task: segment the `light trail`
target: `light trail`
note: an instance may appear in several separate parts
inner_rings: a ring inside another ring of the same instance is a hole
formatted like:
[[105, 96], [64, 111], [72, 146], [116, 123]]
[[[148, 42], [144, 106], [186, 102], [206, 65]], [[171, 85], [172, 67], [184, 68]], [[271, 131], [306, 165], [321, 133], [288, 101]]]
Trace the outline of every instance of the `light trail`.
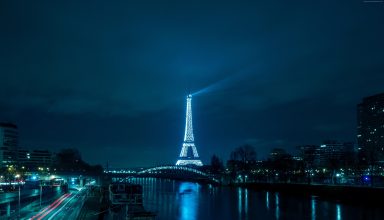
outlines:
[[58, 202], [65, 196], [67, 195], [65, 194], [63, 195], [59, 198], [53, 202], [53, 203], [46, 207], [37, 214], [30, 219], [31, 220], [35, 219], [36, 218], [47, 210], [51, 207], [53, 206]]
[[51, 212], [59, 206], [65, 199], [71, 195], [72, 194], [66, 194], [66, 196], [65, 196], [54, 206], [43, 214], [44, 215], [40, 216], [41, 217], [37, 219], [40, 220], [42, 219]]
[[36, 215], [31, 218], [31, 220], [38, 219], [36, 220], [40, 220], [42, 219], [51, 212], [55, 209], [67, 198], [72, 194], [70, 192], [69, 194], [65, 194], [58, 199], [53, 203], [41, 211]]
[[66, 205], [73, 199], [76, 197], [74, 196], [72, 196], [59, 210], [52, 214], [53, 215], [49, 218], [48, 219], [48, 220], [52, 220]]

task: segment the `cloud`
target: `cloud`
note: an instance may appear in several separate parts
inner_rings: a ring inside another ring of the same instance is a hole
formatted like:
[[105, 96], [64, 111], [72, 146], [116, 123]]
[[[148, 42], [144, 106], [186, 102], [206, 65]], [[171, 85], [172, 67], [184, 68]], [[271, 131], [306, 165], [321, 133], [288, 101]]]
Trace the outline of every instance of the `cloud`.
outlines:
[[337, 133], [342, 129], [344, 128], [339, 124], [322, 124], [314, 126], [314, 130], [320, 131], [323, 132], [328, 132]]
[[[41, 130], [41, 134], [47, 133], [63, 143], [82, 143], [91, 137], [108, 139], [107, 133], [114, 139], [124, 139], [113, 146], [130, 146], [144, 140], [140, 146], [155, 146], [160, 142], [165, 146], [176, 146], [178, 130], [182, 133], [185, 98], [188, 89], [195, 91], [209, 89], [194, 99], [195, 116], [207, 134], [201, 141], [209, 142], [213, 146], [225, 145], [225, 149], [215, 148], [229, 153], [232, 147], [245, 142], [248, 137], [258, 137], [259, 141], [253, 141], [266, 156], [272, 146], [292, 146], [305, 142], [317, 143], [323, 138], [334, 136], [353, 140], [355, 129], [355, 106], [362, 97], [383, 91], [384, 71], [384, 44], [383, 13], [381, 7], [362, 7], [360, 2], [336, 3], [318, 2], [314, 3], [304, 2], [295, 4], [291, 2], [221, 2], [207, 1], [203, 3], [175, 1], [171, 4], [155, 1], [150, 4], [139, 2], [94, 2], [90, 4], [84, 2], [66, 3], [49, 2], [38, 5], [32, 2], [22, 5], [9, 1], [0, 3], [0, 24], [2, 31], [0, 38], [0, 118], [14, 119], [39, 138], [28, 135], [37, 145], [44, 142], [44, 136], [32, 131]], [[76, 135], [80, 123], [85, 125], [82, 130], [87, 131], [87, 126], [91, 127], [88, 135]], [[157, 138], [148, 138], [148, 132]], [[59, 130], [51, 129], [61, 125]], [[84, 148], [93, 144], [85, 143]]]

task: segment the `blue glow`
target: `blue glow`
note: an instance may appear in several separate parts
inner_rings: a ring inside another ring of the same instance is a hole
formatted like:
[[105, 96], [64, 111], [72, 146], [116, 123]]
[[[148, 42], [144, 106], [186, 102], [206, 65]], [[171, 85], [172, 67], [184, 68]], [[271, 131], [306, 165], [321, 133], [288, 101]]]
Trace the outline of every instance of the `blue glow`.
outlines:
[[337, 204], [336, 207], [337, 216], [336, 217], [337, 220], [342, 220], [341, 213], [341, 209], [340, 204]]
[[192, 94], [195, 95], [193, 96], [200, 95], [205, 93], [209, 93], [214, 91], [219, 90], [224, 87], [225, 88], [227, 84], [231, 81], [232, 77], [228, 77], [226, 78], [221, 80], [206, 87]]
[[[194, 142], [193, 128], [192, 121], [192, 108], [191, 104], [192, 96], [190, 93], [187, 97], [186, 118], [185, 127], [184, 140], [182, 146], [182, 148], [180, 154], [180, 158], [176, 163], [177, 166], [182, 165], [186, 165], [193, 164], [191, 165], [201, 166], [203, 165], [200, 159], [195, 145]], [[193, 158], [189, 158], [188, 155], [188, 150], [191, 149], [193, 153]]]
[[311, 220], [315, 220], [316, 218], [316, 201], [314, 196], [312, 196], [311, 199]]
[[241, 218], [242, 216], [242, 189], [240, 188], [238, 188], [238, 207], [239, 219], [243, 219]]
[[247, 76], [255, 73], [257, 67], [253, 66], [252, 67], [241, 70], [237, 73], [218, 81], [203, 88], [192, 94], [193, 95], [199, 95], [207, 93], [210, 93], [218, 90], [227, 88], [231, 86], [231, 84], [235, 86], [237, 82], [243, 79]]
[[194, 183], [189, 183], [185, 182], [180, 184], [179, 188], [180, 200], [180, 213], [179, 220], [196, 220], [197, 218], [197, 214], [196, 216], [197, 210], [197, 205], [198, 201], [197, 197], [198, 193], [198, 189], [199, 185]]
[[192, 106], [191, 99], [192, 101], [192, 96], [190, 93], [187, 97], [187, 105], [186, 116], [185, 131], [184, 138], [184, 142], [194, 142], [193, 128], [192, 119]]
[[244, 207], [245, 217], [247, 220], [248, 216], [248, 189], [245, 189], [244, 191], [245, 195], [244, 198], [245, 196], [244, 201], [245, 199], [244, 204], [245, 202]]
[[269, 208], [269, 192], [266, 192], [266, 206], [268, 210]]
[[279, 195], [276, 191], [275, 196], [275, 215], [276, 219], [279, 219], [280, 215], [279, 204]]

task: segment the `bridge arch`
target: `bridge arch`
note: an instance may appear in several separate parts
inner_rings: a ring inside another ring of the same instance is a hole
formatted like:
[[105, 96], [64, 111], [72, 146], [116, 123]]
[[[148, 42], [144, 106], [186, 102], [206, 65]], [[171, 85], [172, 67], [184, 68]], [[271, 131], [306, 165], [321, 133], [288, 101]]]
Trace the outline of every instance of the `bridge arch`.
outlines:
[[219, 183], [219, 181], [206, 173], [196, 169], [190, 167], [180, 166], [158, 166], [160, 167], [156, 167], [150, 168], [137, 172], [137, 176], [150, 176], [157, 177], [174, 178], [194, 180], [199, 180], [208, 182]]

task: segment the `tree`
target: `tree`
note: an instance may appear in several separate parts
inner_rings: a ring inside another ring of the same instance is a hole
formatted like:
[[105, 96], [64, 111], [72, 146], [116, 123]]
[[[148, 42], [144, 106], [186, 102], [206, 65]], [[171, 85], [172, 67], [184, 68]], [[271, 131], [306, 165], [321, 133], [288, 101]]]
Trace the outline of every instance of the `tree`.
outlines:
[[64, 149], [59, 152], [56, 156], [56, 162], [55, 166], [58, 171], [71, 172], [86, 172], [90, 174], [99, 174], [103, 172], [103, 170], [102, 166], [98, 165], [92, 166], [87, 163], [83, 161], [80, 153], [77, 149], [69, 148], [68, 149]]
[[231, 160], [243, 162], [241, 163], [248, 163], [252, 161], [256, 161], [257, 155], [257, 154], [253, 146], [247, 144], [238, 147], [233, 151], [231, 153]]
[[275, 173], [276, 177], [279, 181], [283, 181], [287, 182], [288, 181], [290, 176], [289, 172], [293, 169], [294, 165], [294, 161], [292, 160], [292, 156], [285, 151], [284, 149], [280, 148], [273, 148], [270, 154], [271, 156], [269, 160], [270, 162], [270, 167]]
[[224, 169], [223, 163], [222, 162], [218, 156], [214, 155], [211, 158], [211, 172], [215, 174], [217, 174], [221, 173]]
[[249, 171], [252, 166], [256, 163], [257, 154], [253, 146], [249, 145], [243, 145], [238, 147], [233, 151], [231, 152], [230, 159], [227, 163], [227, 165], [230, 170], [233, 174], [233, 175], [237, 175], [237, 171], [245, 172]]
[[61, 170], [71, 171], [78, 170], [79, 170], [84, 167], [85, 163], [82, 160], [80, 152], [76, 149], [70, 148], [66, 149], [64, 149], [57, 153], [56, 158], [57, 167]]

